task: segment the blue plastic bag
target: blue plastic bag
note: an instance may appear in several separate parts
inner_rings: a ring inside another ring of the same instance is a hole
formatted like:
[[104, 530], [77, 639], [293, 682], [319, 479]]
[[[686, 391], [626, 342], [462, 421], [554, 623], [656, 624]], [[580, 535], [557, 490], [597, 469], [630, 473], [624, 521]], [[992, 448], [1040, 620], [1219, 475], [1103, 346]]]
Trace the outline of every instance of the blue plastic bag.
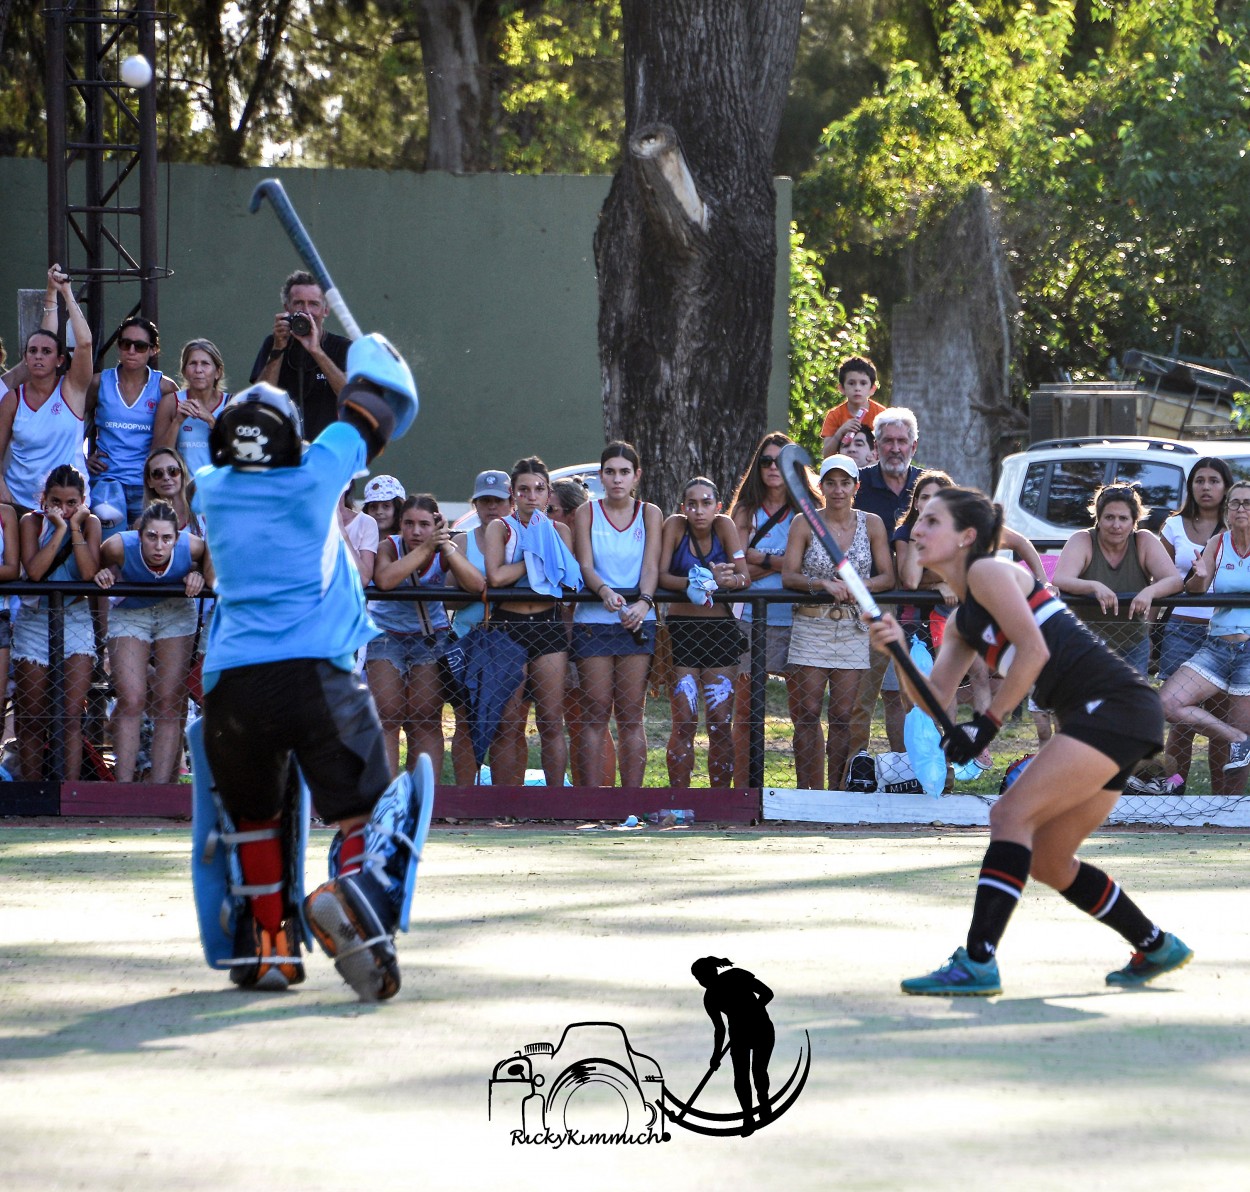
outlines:
[[[904, 721], [904, 743], [914, 774], [926, 793], [934, 797], [941, 796], [946, 781], [947, 761], [941, 747], [941, 734], [933, 720], [919, 707], [913, 707], [907, 714]], [[927, 676], [932, 670], [932, 656], [919, 638], [913, 640], [910, 649], [911, 659], [921, 673]]]

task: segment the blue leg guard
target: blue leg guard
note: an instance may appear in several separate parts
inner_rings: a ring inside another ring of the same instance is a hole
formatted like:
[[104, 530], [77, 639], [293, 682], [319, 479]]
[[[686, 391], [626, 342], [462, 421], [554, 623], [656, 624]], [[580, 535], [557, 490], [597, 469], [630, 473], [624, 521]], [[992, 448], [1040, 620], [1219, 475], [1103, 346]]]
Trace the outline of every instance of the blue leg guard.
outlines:
[[[204, 957], [211, 968], [230, 969], [240, 984], [258, 984], [246, 970], [261, 967], [264, 959], [250, 944], [256, 931], [250, 915], [249, 896], [284, 892], [284, 916], [292, 926], [290, 942], [294, 956], [283, 956], [283, 967], [303, 968], [298, 954], [299, 944], [311, 947], [311, 934], [303, 917], [304, 864], [310, 815], [310, 798], [306, 785], [299, 778], [299, 799], [284, 813], [280, 827], [245, 833], [238, 832], [217, 791], [206, 756], [202, 717], [188, 724], [187, 733], [193, 768], [192, 848], [191, 866], [193, 889]], [[239, 845], [281, 834], [286, 871], [285, 880], [275, 886], [253, 887], [245, 886], [239, 856]]]
[[[421, 754], [415, 772], [400, 774], [380, 796], [365, 827], [365, 856], [362, 868], [370, 872], [386, 892], [386, 897], [392, 911], [392, 921], [400, 931], [408, 932], [418, 866], [431, 822], [434, 798], [434, 778], [429, 755]], [[342, 838], [340, 833], [332, 842], [329, 859], [329, 875], [333, 881], [339, 874], [339, 856]]]

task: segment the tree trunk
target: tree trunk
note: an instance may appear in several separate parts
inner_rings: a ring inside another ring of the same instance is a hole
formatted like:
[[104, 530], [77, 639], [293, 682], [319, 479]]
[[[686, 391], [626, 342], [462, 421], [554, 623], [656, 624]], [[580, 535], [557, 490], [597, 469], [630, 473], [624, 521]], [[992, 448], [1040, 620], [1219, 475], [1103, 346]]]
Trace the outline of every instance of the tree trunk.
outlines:
[[429, 138], [425, 169], [472, 173], [482, 167], [483, 74], [474, 17], [479, 5], [472, 0], [417, 0], [414, 5], [425, 70], [429, 108]]
[[594, 242], [600, 295], [599, 342], [606, 435], [634, 442], [643, 460], [648, 496], [670, 510], [689, 476], [707, 474], [727, 493], [732, 488], [765, 426], [776, 268], [775, 195], [772, 178], [772, 156], [797, 44], [802, 0], [625, 0], [623, 7], [627, 152], [605, 203]]
[[542, 7], [542, 0], [412, 0], [423, 57], [429, 108], [429, 135], [425, 168], [430, 171], [475, 172], [490, 169], [489, 131], [497, 84], [495, 35], [504, 16], [518, 11], [527, 14]]

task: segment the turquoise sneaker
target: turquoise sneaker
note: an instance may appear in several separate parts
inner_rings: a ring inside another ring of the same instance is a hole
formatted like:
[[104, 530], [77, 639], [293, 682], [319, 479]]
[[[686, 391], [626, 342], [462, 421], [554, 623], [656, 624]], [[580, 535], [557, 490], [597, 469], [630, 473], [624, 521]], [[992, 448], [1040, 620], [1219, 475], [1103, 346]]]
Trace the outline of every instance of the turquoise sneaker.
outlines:
[[1148, 953], [1134, 952], [1125, 968], [1106, 975], [1106, 984], [1114, 986], [1137, 986], [1142, 985], [1164, 974], [1181, 968], [1193, 958], [1194, 953], [1178, 937], [1166, 932], [1162, 946]]
[[913, 995], [942, 996], [993, 996], [1002, 992], [996, 958], [983, 963], [972, 960], [964, 947], [959, 947], [946, 963], [934, 972], [921, 977], [906, 979], [901, 982], [902, 992]]

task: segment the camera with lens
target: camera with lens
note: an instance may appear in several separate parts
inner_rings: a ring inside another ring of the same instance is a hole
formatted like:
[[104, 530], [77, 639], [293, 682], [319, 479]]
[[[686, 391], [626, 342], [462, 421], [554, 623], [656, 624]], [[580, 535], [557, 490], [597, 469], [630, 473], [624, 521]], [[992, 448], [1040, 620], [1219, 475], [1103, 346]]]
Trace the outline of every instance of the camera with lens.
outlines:
[[585, 1022], [568, 1025], [558, 1045], [533, 1042], [495, 1066], [489, 1086], [489, 1117], [521, 1122], [526, 1134], [602, 1127], [635, 1135], [652, 1132], [665, 1138], [664, 1078], [655, 1059], [633, 1050], [621, 1025], [607, 1022]]
[[297, 338], [306, 337], [312, 332], [314, 324], [310, 315], [302, 310], [285, 314], [284, 318], [288, 324], [292, 335]]

